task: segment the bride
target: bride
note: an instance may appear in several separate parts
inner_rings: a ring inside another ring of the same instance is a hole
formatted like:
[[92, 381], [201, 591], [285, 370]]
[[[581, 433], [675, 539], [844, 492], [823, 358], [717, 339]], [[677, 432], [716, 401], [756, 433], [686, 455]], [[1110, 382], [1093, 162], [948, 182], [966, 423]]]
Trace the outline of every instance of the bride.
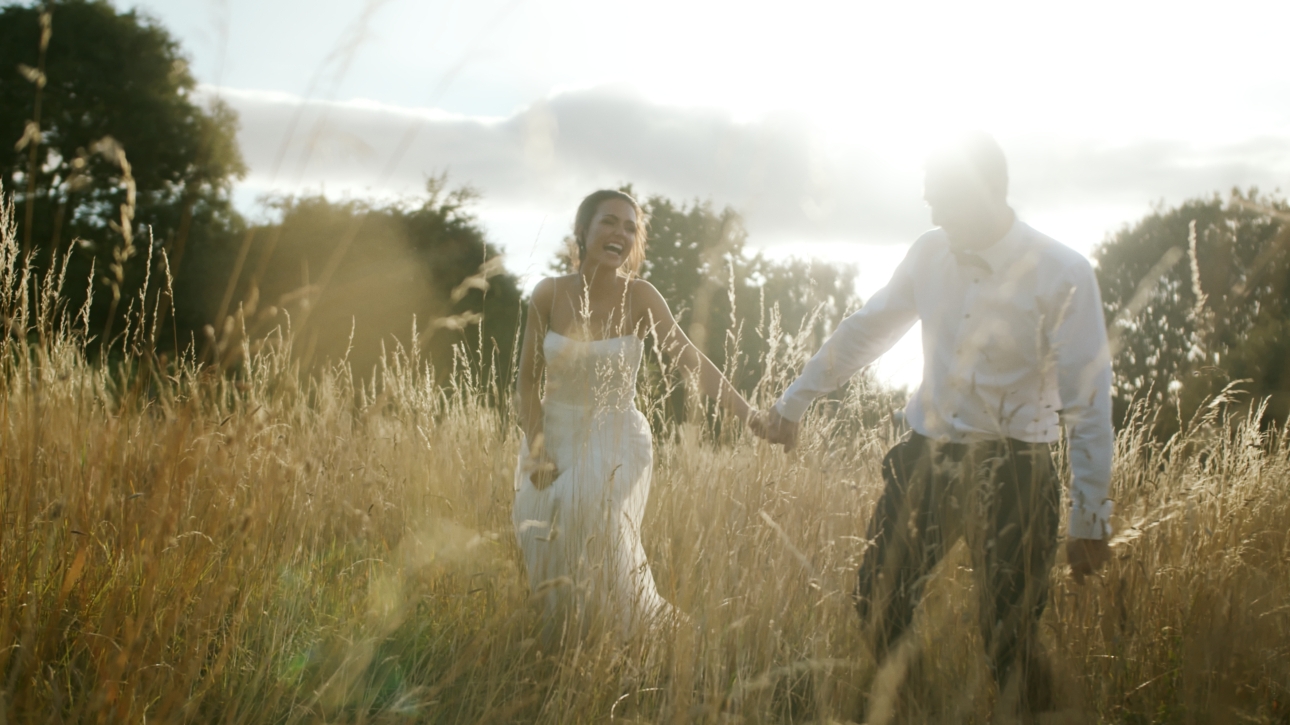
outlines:
[[[574, 228], [579, 256], [577, 273], [542, 280], [533, 292], [523, 337], [518, 384], [518, 409], [523, 438], [515, 477], [516, 495], [513, 518], [530, 585], [544, 607], [544, 638], [551, 642], [567, 634], [575, 637], [587, 634], [593, 626], [628, 634], [667, 616], [672, 608], [659, 596], [640, 540], [640, 527], [648, 496], [652, 469], [652, 438], [648, 423], [634, 405], [636, 378], [647, 334], [653, 334], [659, 350], [697, 378], [701, 391], [719, 402], [722, 408], [746, 422], [752, 410], [746, 401], [681, 331], [664, 299], [652, 285], [635, 277], [644, 256], [645, 220], [641, 207], [629, 194], [604, 189], [587, 196], [578, 208]], [[545, 373], [545, 396], [538, 397]]]

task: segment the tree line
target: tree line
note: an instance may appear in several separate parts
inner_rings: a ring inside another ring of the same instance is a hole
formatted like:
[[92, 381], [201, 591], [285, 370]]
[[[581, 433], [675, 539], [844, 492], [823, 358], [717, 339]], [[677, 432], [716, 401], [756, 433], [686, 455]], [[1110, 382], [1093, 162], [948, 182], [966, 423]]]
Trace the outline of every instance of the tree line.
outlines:
[[[157, 350], [235, 366], [242, 336], [290, 328], [298, 357], [309, 365], [345, 358], [361, 373], [393, 345], [413, 348], [443, 376], [465, 357], [494, 379], [507, 382], [525, 306], [519, 280], [500, 264], [500, 253], [471, 212], [473, 192], [431, 177], [421, 195], [393, 202], [329, 200], [319, 195], [268, 199], [275, 221], [252, 224], [231, 203], [232, 184], [247, 172], [236, 142], [237, 114], [216, 99], [200, 103], [182, 48], [158, 22], [134, 10], [120, 12], [104, 0], [68, 0], [48, 5], [9, 4], [0, 9], [0, 138], [13, 140], [2, 160], [4, 194], [14, 205], [24, 251], [39, 274], [66, 261], [65, 305], [69, 311], [86, 310], [87, 347], [109, 358], [135, 302], [161, 312]], [[1114, 351], [1116, 423], [1141, 405], [1156, 412], [1159, 430], [1168, 434], [1229, 385], [1267, 402], [1265, 420], [1284, 422], [1290, 412], [1290, 208], [1282, 198], [1250, 191], [1189, 201], [1175, 208], [1161, 208], [1108, 236], [1094, 253]], [[737, 209], [649, 195], [643, 202], [651, 223], [644, 277], [659, 288], [692, 338], [747, 391], [761, 381], [765, 365], [789, 341], [814, 348], [845, 314], [859, 308], [854, 267], [821, 262], [773, 261], [747, 250], [747, 235]], [[174, 285], [138, 296], [146, 277], [167, 274]]]

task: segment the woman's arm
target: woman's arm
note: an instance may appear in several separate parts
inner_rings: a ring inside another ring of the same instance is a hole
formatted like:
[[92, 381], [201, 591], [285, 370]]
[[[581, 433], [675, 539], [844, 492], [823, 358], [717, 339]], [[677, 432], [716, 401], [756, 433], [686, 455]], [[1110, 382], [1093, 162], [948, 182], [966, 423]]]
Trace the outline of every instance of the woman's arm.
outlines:
[[529, 449], [529, 458], [537, 465], [530, 478], [536, 488], [543, 489], [550, 485], [557, 472], [544, 451], [544, 418], [540, 395], [540, 388], [545, 369], [545, 363], [542, 353], [542, 344], [548, 325], [548, 314], [554, 300], [555, 282], [549, 278], [541, 281], [534, 290], [530, 303], [522, 341], [517, 384], [517, 407], [519, 422]]
[[717, 401], [722, 408], [746, 423], [753, 411], [752, 407], [706, 356], [691, 342], [679, 326], [664, 299], [654, 286], [644, 280], [634, 280], [633, 300], [643, 312], [643, 322], [656, 337], [661, 351], [687, 372], [696, 376], [700, 390], [704, 394]]

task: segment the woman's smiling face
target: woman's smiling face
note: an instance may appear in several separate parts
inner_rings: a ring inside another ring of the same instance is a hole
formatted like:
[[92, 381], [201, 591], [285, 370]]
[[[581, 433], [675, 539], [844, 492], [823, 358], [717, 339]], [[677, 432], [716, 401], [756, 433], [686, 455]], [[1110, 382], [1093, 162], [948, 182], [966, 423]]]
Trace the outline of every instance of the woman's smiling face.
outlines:
[[633, 250], [636, 240], [638, 224], [637, 216], [633, 205], [621, 199], [608, 199], [600, 204], [585, 234], [586, 240], [584, 266], [593, 265], [616, 269], [626, 263]]

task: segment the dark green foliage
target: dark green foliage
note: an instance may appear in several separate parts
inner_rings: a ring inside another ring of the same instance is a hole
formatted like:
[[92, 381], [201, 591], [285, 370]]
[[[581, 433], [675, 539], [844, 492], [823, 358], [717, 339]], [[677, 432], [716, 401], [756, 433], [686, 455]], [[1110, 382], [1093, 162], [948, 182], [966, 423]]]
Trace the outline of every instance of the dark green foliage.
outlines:
[[[431, 183], [427, 197], [406, 204], [334, 203], [319, 197], [275, 200], [281, 223], [248, 227], [228, 201], [232, 181], [245, 171], [236, 143], [236, 116], [218, 101], [204, 109], [195, 98], [196, 84], [179, 47], [164, 28], [135, 11], [118, 12], [106, 1], [71, 0], [51, 6], [49, 44], [41, 58], [42, 8], [12, 5], [0, 9], [0, 138], [21, 139], [40, 102], [40, 138], [3, 157], [4, 189], [14, 195], [19, 222], [18, 239], [29, 239], [37, 269], [47, 269], [55, 252], [71, 251], [65, 295], [67, 309], [74, 313], [83, 303], [90, 269], [96, 270], [90, 335], [117, 334], [152, 260], [154, 264], [148, 309], [157, 306], [162, 250], [168, 255], [174, 286], [173, 316], [167, 318], [163, 296], [160, 346], [167, 350], [192, 344], [203, 360], [230, 363], [240, 354], [242, 325], [253, 338], [290, 319], [302, 361], [332, 361], [348, 353], [357, 370], [370, 371], [384, 343], [410, 345], [415, 314], [421, 333], [420, 349], [445, 376], [452, 366], [451, 345], [457, 342], [488, 371], [494, 358], [504, 364], [495, 371], [507, 376], [517, 322], [518, 290], [513, 276], [489, 274], [487, 295], [477, 285], [451, 300], [453, 290], [498, 253], [486, 245], [482, 231], [464, 208], [468, 192], [445, 193], [439, 179]], [[129, 180], [137, 191], [128, 236], [119, 227]], [[107, 153], [110, 137], [124, 153], [129, 168]], [[463, 313], [484, 312], [482, 329]], [[33, 194], [28, 194], [31, 168], [37, 169]], [[40, 86], [37, 72], [43, 60], [46, 83]]]
[[[385, 205], [362, 201], [330, 201], [320, 196], [276, 199], [270, 202], [282, 218], [277, 223], [254, 226], [250, 231], [249, 253], [229, 312], [242, 308], [252, 337], [287, 321], [296, 335], [297, 353], [307, 364], [334, 361], [346, 356], [363, 377], [380, 358], [382, 347], [411, 346], [414, 315], [417, 323], [419, 352], [430, 359], [442, 379], [452, 370], [452, 345], [463, 344], [473, 372], [497, 373], [500, 381], [508, 381], [520, 309], [520, 294], [516, 279], [497, 264], [499, 252], [486, 242], [484, 233], [466, 207], [473, 196], [468, 190], [445, 191], [441, 179], [434, 179], [423, 197]], [[210, 266], [231, 271], [234, 249], [224, 249]], [[219, 300], [208, 290], [205, 305], [211, 310]], [[462, 287], [454, 301], [454, 291], [472, 276], [477, 284]]]
[[[1165, 433], [1175, 430], [1180, 415], [1186, 421], [1203, 401], [1234, 381], [1249, 380], [1239, 385], [1256, 399], [1270, 398], [1265, 422], [1285, 422], [1290, 410], [1290, 264], [1290, 208], [1284, 200], [1251, 192], [1189, 201], [1174, 209], [1160, 209], [1109, 237], [1094, 253], [1110, 331], [1119, 346], [1113, 362], [1116, 376], [1116, 422], [1120, 423], [1133, 400], [1142, 399], [1175, 413], [1161, 417]], [[1172, 248], [1174, 264], [1150, 274]], [[1141, 288], [1141, 309], [1130, 310], [1130, 302]]]
[[[77, 310], [85, 296], [85, 281], [94, 260], [100, 281], [115, 258], [127, 257], [116, 280], [121, 299], [131, 300], [147, 268], [150, 242], [169, 253], [172, 267], [183, 279], [194, 281], [203, 271], [186, 267], [186, 251], [219, 242], [235, 230], [238, 222], [229, 204], [230, 182], [245, 171], [235, 140], [236, 120], [231, 110], [218, 103], [203, 109], [194, 97], [196, 85], [179, 47], [166, 30], [137, 11], [118, 12], [106, 1], [71, 0], [51, 5], [49, 43], [43, 59], [46, 82], [42, 90], [32, 71], [20, 72], [20, 67], [41, 68], [41, 8], [12, 5], [0, 9], [0, 148], [10, 149], [0, 156], [5, 191], [14, 194], [19, 225], [18, 239], [35, 252], [36, 267], [46, 268], [55, 250], [64, 251], [76, 238], [66, 293], [70, 309]], [[123, 148], [137, 192], [133, 221], [134, 252], [125, 253], [123, 235], [110, 225], [119, 222], [127, 195], [121, 163], [95, 150], [109, 136]], [[91, 331], [101, 330], [113, 292], [97, 292]], [[35, 114], [38, 93], [40, 137], [14, 149]], [[197, 322], [181, 309], [181, 321], [187, 326]], [[28, 194], [33, 167], [36, 171], [33, 196]]]

